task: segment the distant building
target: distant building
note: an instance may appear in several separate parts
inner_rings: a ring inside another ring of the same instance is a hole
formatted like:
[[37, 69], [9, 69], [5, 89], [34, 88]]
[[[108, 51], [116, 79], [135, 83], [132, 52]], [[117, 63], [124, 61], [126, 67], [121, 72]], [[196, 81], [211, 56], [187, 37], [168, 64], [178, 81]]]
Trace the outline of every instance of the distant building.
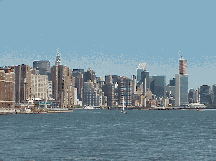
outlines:
[[175, 77], [176, 81], [175, 92], [175, 106], [179, 107], [180, 106], [184, 106], [182, 105], [188, 104], [188, 75], [176, 74]]
[[130, 79], [126, 77], [119, 77], [118, 82], [118, 104], [122, 106], [123, 104], [123, 98], [124, 100], [125, 106], [132, 106], [132, 83], [131, 79]]
[[191, 103], [197, 103], [195, 102], [196, 100], [195, 96], [196, 97], [195, 91], [196, 93], [195, 88], [194, 90], [193, 88], [189, 90], [188, 97], [188, 102]]
[[25, 101], [31, 97], [31, 75], [30, 66], [23, 64], [21, 65], [15, 66], [15, 102], [17, 103], [21, 103]]
[[50, 62], [46, 60], [41, 60], [43, 61], [34, 61], [33, 64], [33, 68], [36, 68], [34, 69], [39, 70], [39, 74], [42, 75], [49, 75], [50, 73]]
[[4, 70], [0, 69], [0, 92], [1, 90], [0, 95], [0, 108], [14, 108], [15, 106], [15, 73], [9, 70]]
[[149, 75], [149, 71], [142, 71], [141, 74], [141, 81], [143, 84], [143, 93], [144, 97], [146, 94], [145, 94], [148, 88], [149, 90], [150, 88]]
[[62, 65], [56, 65], [58, 66], [53, 66], [51, 69], [52, 87], [52, 96], [55, 100], [60, 102], [60, 107], [63, 108], [69, 108], [73, 107], [74, 103], [74, 78], [73, 78], [71, 69], [69, 69], [69, 67]]
[[89, 68], [86, 72], [85, 71], [83, 76], [84, 82], [87, 82], [89, 80], [94, 83], [96, 83], [96, 75], [94, 71]]
[[86, 82], [84, 82], [83, 87], [83, 105], [90, 106], [98, 106], [98, 100], [97, 95], [98, 97], [96, 89], [94, 88], [94, 84], [90, 79]]
[[216, 104], [216, 84], [215, 84], [213, 85], [212, 86], [212, 104]]
[[179, 62], [179, 74], [176, 74], [175, 77], [175, 106], [179, 107], [180, 106], [184, 106], [182, 105], [188, 104], [188, 76], [186, 72], [187, 66], [187, 60], [183, 59], [179, 52], [180, 57]]
[[32, 72], [31, 77], [31, 95], [35, 98], [40, 98], [42, 100], [48, 100], [48, 76], [46, 75], [41, 75], [36, 72], [37, 71], [34, 67], [34, 69], [32, 69], [31, 74]]
[[104, 92], [104, 96], [107, 96], [107, 106], [113, 106], [114, 104], [114, 84], [113, 83], [109, 83], [104, 85], [103, 84], [102, 91]]
[[200, 99], [200, 103], [202, 104], [206, 104], [204, 105], [208, 104], [211, 104], [211, 99], [210, 90], [210, 86], [206, 85], [203, 85], [199, 87]]
[[137, 68], [137, 82], [140, 82], [141, 80], [141, 72], [148, 70], [147, 69], [147, 63], [140, 63]]
[[137, 80], [135, 75], [133, 75], [132, 78], [132, 94], [136, 94], [137, 82]]
[[150, 89], [152, 92], [152, 94], [154, 94], [158, 97], [165, 98], [165, 90], [166, 80], [166, 76], [151, 76], [150, 79]]
[[83, 76], [84, 70], [82, 69], [78, 70], [78, 69], [74, 70], [73, 71], [73, 76], [75, 80], [75, 88], [77, 88], [77, 97], [81, 102], [82, 100], [82, 99], [83, 95], [82, 97], [83, 91], [83, 81], [84, 83]]

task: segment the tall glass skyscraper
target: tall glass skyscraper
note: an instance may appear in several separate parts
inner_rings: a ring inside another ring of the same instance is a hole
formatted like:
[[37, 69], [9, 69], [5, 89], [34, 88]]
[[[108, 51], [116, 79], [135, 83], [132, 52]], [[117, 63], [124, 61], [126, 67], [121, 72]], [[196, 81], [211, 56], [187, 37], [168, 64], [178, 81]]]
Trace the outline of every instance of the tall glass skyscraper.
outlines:
[[145, 63], [140, 63], [137, 68], [137, 82], [141, 81], [141, 72], [146, 71], [147, 67], [147, 64]]
[[188, 104], [188, 76], [186, 72], [187, 66], [187, 60], [183, 59], [181, 55], [180, 54], [179, 65], [179, 74], [175, 74], [175, 106], [178, 107]]
[[158, 76], [151, 76], [150, 79], [150, 90], [153, 91], [151, 92], [157, 96], [163, 98], [161, 97], [165, 98], [165, 92], [166, 80], [166, 76], [160, 76], [156, 75]]

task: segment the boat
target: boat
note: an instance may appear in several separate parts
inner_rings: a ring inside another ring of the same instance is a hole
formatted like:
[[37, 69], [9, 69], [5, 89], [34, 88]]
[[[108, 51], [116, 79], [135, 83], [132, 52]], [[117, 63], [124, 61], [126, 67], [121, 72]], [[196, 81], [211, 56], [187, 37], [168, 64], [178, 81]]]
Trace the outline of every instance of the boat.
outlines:
[[123, 107], [121, 113], [127, 114], [127, 111], [125, 111], [124, 106], [124, 96], [123, 98]]
[[89, 106], [84, 106], [83, 109], [92, 110], [94, 109], [94, 107], [87, 105]]

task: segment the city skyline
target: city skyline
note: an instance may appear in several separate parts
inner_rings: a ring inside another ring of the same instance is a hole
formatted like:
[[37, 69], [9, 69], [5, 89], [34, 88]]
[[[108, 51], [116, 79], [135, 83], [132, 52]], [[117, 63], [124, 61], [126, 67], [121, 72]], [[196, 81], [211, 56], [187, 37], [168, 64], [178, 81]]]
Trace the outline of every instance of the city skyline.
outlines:
[[107, 2], [97, 1], [83, 1], [83, 3], [76, 1], [66, 1], [62, 2], [56, 1], [17, 1], [13, 0], [9, 2], [5, 0], [0, 2], [0, 18], [4, 25], [0, 26], [3, 32], [0, 33], [0, 66], [9, 65], [27, 64], [31, 66], [34, 60], [49, 60], [53, 66], [56, 55], [56, 49], [59, 49], [62, 59], [62, 64], [66, 65], [72, 69], [79, 68], [88, 69], [89, 67], [95, 71], [97, 76], [103, 76], [112, 74], [123, 75], [131, 78], [131, 75], [136, 75], [136, 69], [139, 63], [147, 63], [147, 68], [150, 72], [150, 75], [166, 75], [166, 85], [178, 72], [178, 51], [181, 51], [182, 56], [188, 60], [188, 64], [187, 72], [189, 76], [189, 89], [198, 87], [205, 84], [210, 85], [215, 84], [216, 76], [213, 74], [216, 69], [216, 61], [214, 41], [216, 23], [214, 20], [216, 13], [216, 5], [214, 1], [202, 2], [204, 1], [191, 1], [187, 3], [170, 1], [162, 2], [158, 1], [157, 3], [151, 2], [138, 1], [134, 2], [130, 1], [111, 1]]

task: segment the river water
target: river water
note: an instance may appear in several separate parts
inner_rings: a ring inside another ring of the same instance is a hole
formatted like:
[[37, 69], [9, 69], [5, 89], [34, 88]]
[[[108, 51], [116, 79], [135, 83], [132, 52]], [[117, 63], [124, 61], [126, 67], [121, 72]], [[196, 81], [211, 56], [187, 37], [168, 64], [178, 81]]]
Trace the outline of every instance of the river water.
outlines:
[[197, 111], [191, 110], [171, 110], [167, 111], [149, 110], [128, 110], [128, 114], [123, 114], [118, 110], [75, 110], [70, 113], [44, 114], [0, 115], [0, 160], [164, 160], [216, 160], [216, 110]]

